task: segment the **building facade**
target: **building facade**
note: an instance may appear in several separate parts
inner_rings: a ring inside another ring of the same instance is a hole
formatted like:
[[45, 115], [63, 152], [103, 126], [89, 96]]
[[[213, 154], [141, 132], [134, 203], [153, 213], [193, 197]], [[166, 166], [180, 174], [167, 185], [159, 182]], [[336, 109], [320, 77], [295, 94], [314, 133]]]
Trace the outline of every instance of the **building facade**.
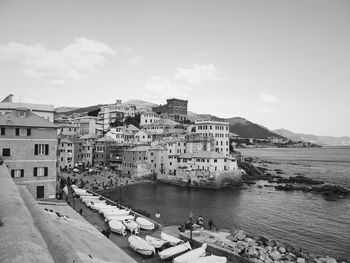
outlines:
[[12, 177], [15, 183], [26, 185], [30, 193], [37, 199], [48, 198], [55, 198], [56, 192], [56, 179], [57, 171], [56, 167], [57, 159], [57, 126], [48, 120], [41, 117], [35, 114], [29, 109], [17, 109], [0, 117], [0, 149], [2, 157], [9, 169]]
[[153, 111], [165, 118], [168, 118], [180, 123], [184, 123], [187, 122], [187, 115], [188, 101], [174, 98], [170, 99], [168, 99], [166, 104], [155, 107], [152, 108], [152, 112]]
[[196, 121], [195, 122], [195, 132], [201, 136], [201, 137], [208, 138], [213, 138], [215, 141], [215, 151], [224, 155], [229, 155], [229, 123], [225, 122], [221, 122], [208, 120], [198, 120]]

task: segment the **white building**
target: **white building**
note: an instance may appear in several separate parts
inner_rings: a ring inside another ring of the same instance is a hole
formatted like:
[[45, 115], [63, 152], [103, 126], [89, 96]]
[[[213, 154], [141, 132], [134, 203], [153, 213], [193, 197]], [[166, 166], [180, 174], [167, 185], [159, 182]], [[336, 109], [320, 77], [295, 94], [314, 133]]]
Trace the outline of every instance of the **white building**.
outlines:
[[90, 116], [82, 116], [84, 117], [80, 117], [73, 119], [73, 121], [79, 128], [79, 132], [81, 135], [88, 134], [96, 134], [98, 129], [99, 131], [101, 128], [99, 124], [98, 123], [98, 117]]
[[229, 123], [225, 122], [221, 122], [208, 120], [196, 120], [195, 123], [196, 129], [196, 133], [205, 138], [214, 138], [215, 140], [215, 151], [224, 155], [229, 155]]
[[157, 113], [150, 111], [145, 112], [141, 113], [140, 118], [140, 125], [141, 127], [145, 125], [154, 123], [160, 119], [159, 115]]

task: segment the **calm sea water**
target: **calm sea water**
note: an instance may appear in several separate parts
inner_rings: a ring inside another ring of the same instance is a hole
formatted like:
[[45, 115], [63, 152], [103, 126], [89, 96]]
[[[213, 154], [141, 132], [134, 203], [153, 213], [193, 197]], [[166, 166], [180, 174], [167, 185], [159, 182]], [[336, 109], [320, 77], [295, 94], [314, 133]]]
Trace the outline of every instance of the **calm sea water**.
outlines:
[[[142, 184], [126, 186], [121, 190], [115, 190], [105, 195], [117, 201], [121, 195], [123, 200], [133, 207], [145, 210], [152, 214], [153, 219], [158, 208], [161, 214], [160, 222], [168, 224], [181, 224], [189, 218], [189, 214], [192, 210], [195, 217], [202, 215], [208, 221], [210, 217], [218, 227], [229, 229], [243, 229], [255, 235], [263, 235], [270, 238], [282, 240], [295, 246], [305, 248], [318, 255], [328, 255], [333, 257], [350, 259], [350, 199], [342, 199], [335, 202], [326, 201], [321, 195], [308, 193], [275, 191], [272, 187], [264, 187], [260, 189], [255, 185], [243, 190], [193, 190], [167, 185]], [[245, 150], [244, 154], [262, 157], [277, 163], [277, 167], [287, 166], [289, 172], [294, 173], [295, 169], [307, 175], [312, 174], [316, 177], [339, 183], [349, 184], [350, 158], [350, 148], [343, 149], [316, 148], [318, 149], [253, 149]]]

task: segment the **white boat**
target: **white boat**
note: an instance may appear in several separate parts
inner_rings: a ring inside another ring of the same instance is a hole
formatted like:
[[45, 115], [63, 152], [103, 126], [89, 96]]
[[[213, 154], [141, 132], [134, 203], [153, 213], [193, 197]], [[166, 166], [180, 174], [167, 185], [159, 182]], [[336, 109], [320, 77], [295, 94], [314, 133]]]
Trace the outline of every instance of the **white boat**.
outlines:
[[133, 220], [127, 219], [125, 219], [122, 221], [123, 223], [126, 227], [126, 228], [132, 232], [139, 228], [138, 224]]
[[193, 263], [225, 263], [227, 262], [227, 258], [226, 257], [211, 255], [209, 256], [201, 257], [193, 261]]
[[112, 215], [109, 215], [105, 216], [105, 222], [108, 222], [112, 220], [117, 220], [122, 222], [122, 221], [126, 219], [133, 220], [134, 220], [134, 216], [132, 215], [126, 215], [118, 216]]
[[66, 186], [63, 187], [63, 191], [68, 197], [68, 187]]
[[115, 209], [113, 210], [102, 210], [101, 213], [105, 216], [118, 216], [129, 215], [130, 211], [128, 210], [123, 210]]
[[146, 235], [145, 240], [151, 244], [156, 248], [158, 249], [162, 247], [163, 245], [167, 243], [167, 242], [161, 239], [156, 238], [148, 235]]
[[127, 233], [124, 231], [126, 231], [125, 227], [121, 221], [115, 220], [111, 220], [110, 222], [109, 220], [109, 224], [108, 222], [110, 228], [112, 232], [120, 234], [122, 234]]
[[196, 259], [197, 259], [206, 255], [206, 251], [207, 245], [205, 242], [201, 247], [194, 249], [188, 252], [177, 257], [173, 260], [173, 263], [191, 263]]
[[151, 221], [147, 219], [142, 217], [138, 217], [137, 219], [136, 217], [136, 222], [140, 227], [141, 228], [147, 230], [151, 230], [155, 229], [155, 225]]
[[130, 247], [138, 253], [146, 256], [150, 256], [155, 254], [155, 248], [149, 243], [145, 240], [140, 237], [132, 235], [128, 238], [128, 239]]
[[162, 259], [166, 259], [174, 257], [178, 255], [187, 251], [187, 250], [191, 250], [191, 247], [189, 242], [185, 242], [187, 243], [182, 244], [172, 247], [171, 247], [160, 252], [159, 253], [160, 258]]
[[161, 234], [161, 239], [165, 240], [166, 241], [172, 246], [174, 246], [184, 241], [180, 239], [173, 236], [167, 234], [163, 232]]

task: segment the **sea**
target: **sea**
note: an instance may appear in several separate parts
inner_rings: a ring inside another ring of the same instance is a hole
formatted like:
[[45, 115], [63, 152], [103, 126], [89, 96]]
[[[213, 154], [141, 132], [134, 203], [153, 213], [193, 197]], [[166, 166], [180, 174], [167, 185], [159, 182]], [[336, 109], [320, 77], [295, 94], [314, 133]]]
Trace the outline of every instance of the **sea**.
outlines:
[[[223, 189], [219, 190], [199, 189], [190, 189], [162, 184], [138, 184], [125, 186], [121, 188], [106, 192], [104, 195], [116, 201], [120, 199], [131, 207], [147, 211], [154, 220], [157, 212], [161, 215], [157, 220], [166, 225], [181, 224], [189, 220], [190, 212], [195, 218], [202, 215], [207, 223], [210, 217], [218, 228], [231, 230], [241, 229], [256, 236], [259, 235], [289, 243], [295, 247], [305, 249], [319, 256], [329, 256], [339, 259], [350, 259], [350, 198], [342, 198], [336, 201], [329, 201], [319, 194], [312, 193], [276, 191], [273, 187], [264, 187], [268, 182], [260, 181], [255, 185], [248, 186], [244, 189]], [[299, 174], [348, 187], [350, 186], [350, 147], [323, 147], [321, 148], [248, 148], [239, 150], [244, 157], [252, 156], [268, 162], [262, 164], [270, 170], [279, 169], [283, 171], [285, 176], [293, 176]]]

